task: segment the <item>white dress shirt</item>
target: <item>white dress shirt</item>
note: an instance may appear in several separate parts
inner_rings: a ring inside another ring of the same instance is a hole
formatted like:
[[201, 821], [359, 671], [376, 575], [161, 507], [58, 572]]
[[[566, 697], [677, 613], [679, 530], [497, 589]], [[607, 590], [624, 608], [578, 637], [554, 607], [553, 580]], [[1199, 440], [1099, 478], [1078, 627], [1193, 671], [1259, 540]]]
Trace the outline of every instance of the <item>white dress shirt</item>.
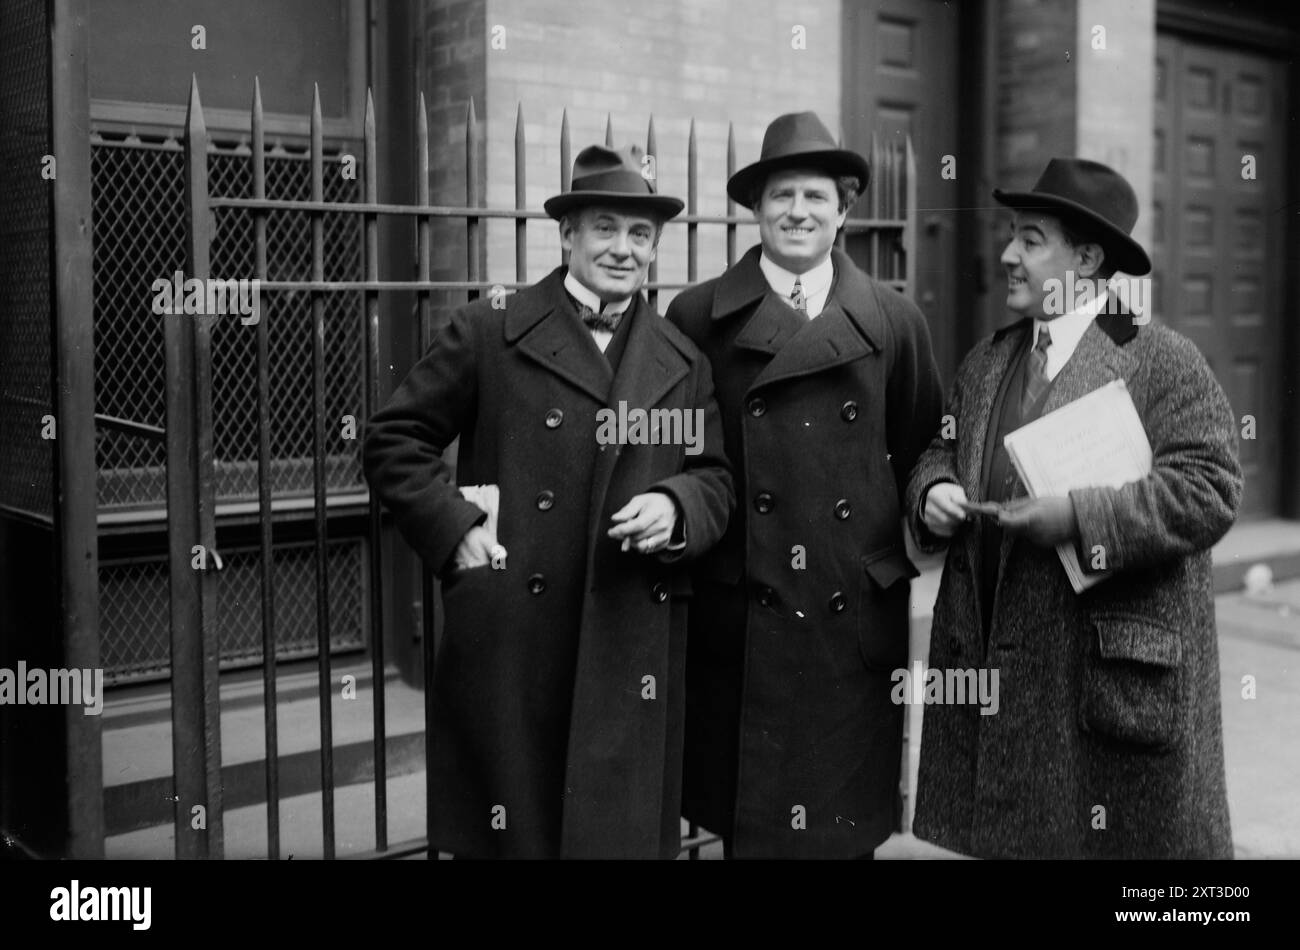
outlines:
[[796, 275], [775, 263], [764, 253], [760, 256], [759, 267], [772, 290], [785, 301], [790, 299], [796, 277], [800, 280], [801, 287], [805, 300], [809, 319], [816, 318], [824, 308], [834, 277], [833, 263], [829, 255], [821, 262], [803, 274]]
[[1105, 306], [1107, 295], [1104, 291], [1090, 303], [1052, 320], [1034, 319], [1034, 334], [1030, 349], [1037, 343], [1039, 330], [1045, 326], [1049, 328], [1051, 340], [1046, 352], [1045, 376], [1053, 381], [1072, 355], [1082, 337], [1097, 315]]
[[[579, 303], [588, 307], [594, 312], [612, 315], [624, 313], [631, 304], [632, 297], [606, 304], [602, 303], [598, 295], [577, 280], [571, 272], [566, 274], [564, 281], [565, 288]], [[612, 331], [596, 328], [588, 328], [599, 350], [604, 353], [612, 338]]]

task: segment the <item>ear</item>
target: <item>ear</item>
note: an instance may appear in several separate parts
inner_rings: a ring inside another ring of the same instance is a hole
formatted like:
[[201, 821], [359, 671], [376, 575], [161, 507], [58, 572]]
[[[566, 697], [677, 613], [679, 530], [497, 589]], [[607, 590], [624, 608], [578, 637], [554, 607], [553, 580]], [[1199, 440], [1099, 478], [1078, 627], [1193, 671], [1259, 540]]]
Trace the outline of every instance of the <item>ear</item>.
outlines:
[[567, 214], [562, 216], [559, 222], [559, 227], [562, 249], [566, 251], [571, 251], [573, 243], [573, 235], [576, 228], [576, 220], [570, 215]]
[[1075, 249], [1079, 259], [1078, 275], [1086, 279], [1095, 277], [1105, 258], [1105, 252], [1101, 245], [1094, 242], [1082, 244]]

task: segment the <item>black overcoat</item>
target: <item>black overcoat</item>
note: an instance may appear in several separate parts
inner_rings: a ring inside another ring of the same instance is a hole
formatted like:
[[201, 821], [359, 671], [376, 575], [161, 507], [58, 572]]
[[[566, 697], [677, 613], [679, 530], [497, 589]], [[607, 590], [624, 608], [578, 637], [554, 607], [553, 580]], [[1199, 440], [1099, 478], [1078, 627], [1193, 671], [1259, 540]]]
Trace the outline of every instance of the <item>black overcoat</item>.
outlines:
[[[470, 857], [672, 857], [678, 854], [686, 607], [691, 584], [684, 564], [718, 541], [735, 500], [709, 368], [693, 344], [638, 296], [625, 318], [632, 321], [617, 377], [575, 314], [559, 268], [541, 282], [501, 301], [480, 300], [459, 309], [388, 403], [367, 424], [365, 474], [407, 540], [437, 570], [445, 570], [463, 533], [484, 515], [458, 493], [442, 452], [459, 435], [458, 484], [500, 486], [499, 542], [508, 550], [505, 571], [483, 567], [444, 574], [445, 629], [436, 664], [430, 781], [435, 785], [430, 841], [438, 848]], [[633, 496], [654, 488], [670, 493], [682, 510], [687, 548], [675, 555], [624, 553], [606, 535], [612, 514]], [[598, 444], [597, 412], [624, 403], [630, 408], [700, 412], [703, 451], [689, 455], [684, 444]]]
[[824, 310], [811, 321], [773, 293], [761, 273], [757, 246], [727, 272], [678, 296], [667, 315], [698, 344], [712, 365], [737, 489], [738, 506], [721, 544], [700, 561], [690, 627], [685, 813], [704, 827], [730, 836], [736, 857], [851, 857], [869, 852], [895, 829], [903, 710], [890, 700], [891, 674], [908, 656], [909, 580], [917, 572], [905, 554], [901, 500], [907, 474], [937, 423], [942, 393], [924, 317], [908, 299], [869, 278], [838, 250], [833, 252], [835, 279]]

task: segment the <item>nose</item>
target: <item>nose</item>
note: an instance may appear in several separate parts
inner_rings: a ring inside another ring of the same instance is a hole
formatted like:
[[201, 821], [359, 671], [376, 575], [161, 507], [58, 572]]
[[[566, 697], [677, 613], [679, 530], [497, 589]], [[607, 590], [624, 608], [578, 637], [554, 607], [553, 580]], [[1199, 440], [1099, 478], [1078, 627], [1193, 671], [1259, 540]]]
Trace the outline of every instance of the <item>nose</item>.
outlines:
[[630, 246], [629, 237], [627, 231], [620, 228], [611, 239], [610, 252], [618, 257], [626, 257], [630, 252]]
[[1018, 262], [1020, 258], [1019, 254], [1016, 249], [1017, 242], [1013, 237], [1007, 244], [1002, 253], [1000, 260], [1005, 266], [1011, 266]]
[[796, 191], [791, 202], [788, 212], [789, 217], [797, 220], [804, 218], [807, 214], [807, 208], [804, 195], [800, 192]]

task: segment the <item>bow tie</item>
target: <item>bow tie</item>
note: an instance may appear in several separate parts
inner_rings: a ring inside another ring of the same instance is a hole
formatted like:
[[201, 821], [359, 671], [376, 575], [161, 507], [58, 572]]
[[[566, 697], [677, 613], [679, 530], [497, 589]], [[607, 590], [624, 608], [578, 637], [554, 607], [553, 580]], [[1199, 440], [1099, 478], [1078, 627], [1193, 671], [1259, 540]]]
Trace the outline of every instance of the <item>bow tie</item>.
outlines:
[[615, 331], [623, 313], [612, 314], [602, 312], [598, 313], [588, 306], [582, 305], [579, 310], [579, 314], [585, 326], [593, 330], [603, 330], [611, 333]]

